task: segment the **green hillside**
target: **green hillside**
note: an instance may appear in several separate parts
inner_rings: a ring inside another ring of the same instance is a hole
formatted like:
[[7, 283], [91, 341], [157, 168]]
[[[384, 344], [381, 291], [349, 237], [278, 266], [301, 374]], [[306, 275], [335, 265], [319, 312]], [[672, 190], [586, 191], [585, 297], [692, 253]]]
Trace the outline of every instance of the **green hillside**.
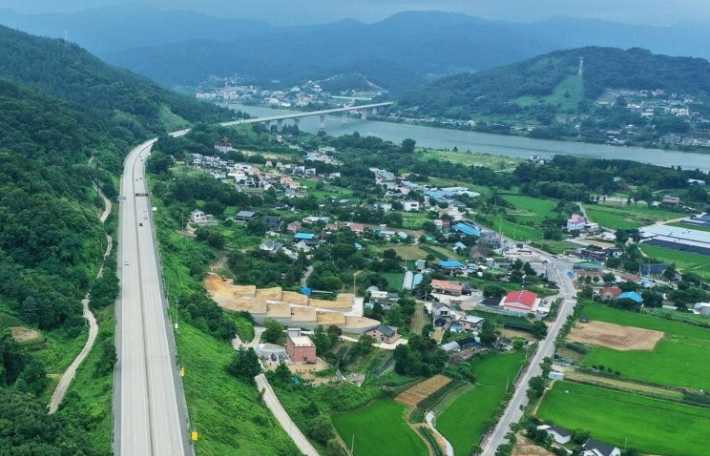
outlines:
[[[0, 27], [0, 252], [0, 395], [2, 403], [3, 436], [0, 440], [1, 454], [110, 455], [112, 440], [111, 383], [114, 320], [112, 307], [118, 291], [115, 256], [109, 257], [103, 278], [95, 279], [107, 244], [104, 229], [96, 216], [105, 204], [93, 186], [97, 183], [111, 200], [117, 197], [116, 183], [127, 151], [143, 139], [175, 127], [229, 118], [226, 111], [167, 91], [148, 80], [106, 65], [77, 46], [61, 41], [35, 37]], [[86, 322], [82, 316], [81, 298], [91, 289], [91, 304], [102, 326], [97, 345], [78, 372], [78, 380], [55, 415], [46, 415], [47, 403], [58, 378], [83, 345], [87, 336]], [[105, 228], [110, 231], [116, 220], [109, 218]], [[32, 334], [31, 341], [21, 334]]]
[[[710, 62], [703, 59], [656, 55], [639, 48], [624, 50], [611, 48], [587, 47], [578, 49], [558, 51], [484, 72], [460, 74], [435, 81], [405, 94], [398, 102], [402, 116], [446, 120], [475, 121], [479, 130], [507, 133], [516, 133], [545, 138], [571, 138], [593, 142], [615, 142], [620, 144], [649, 145], [668, 133], [707, 138], [705, 126], [710, 111], [705, 107], [710, 87]], [[618, 130], [613, 139], [608, 137], [608, 130]]]
[[228, 120], [232, 115], [229, 111], [164, 89], [146, 78], [106, 64], [76, 45], [62, 40], [36, 37], [0, 25], [0, 76], [79, 106], [109, 123], [112, 135], [130, 142], [163, 132], [169, 127], [186, 126], [188, 122]]

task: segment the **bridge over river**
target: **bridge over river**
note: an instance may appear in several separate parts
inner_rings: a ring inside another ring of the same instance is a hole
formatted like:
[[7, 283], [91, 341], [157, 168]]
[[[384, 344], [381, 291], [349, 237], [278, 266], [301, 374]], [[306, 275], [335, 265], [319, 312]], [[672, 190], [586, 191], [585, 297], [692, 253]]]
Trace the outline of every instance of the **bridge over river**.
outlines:
[[297, 126], [301, 118], [315, 116], [319, 116], [320, 120], [319, 129], [321, 130], [325, 129], [325, 122], [326, 116], [334, 114], [341, 113], [341, 121], [345, 123], [348, 113], [359, 112], [364, 121], [367, 117], [367, 113], [374, 115], [378, 113], [379, 108], [392, 105], [394, 102], [383, 102], [370, 104], [306, 112], [294, 112], [272, 116], [237, 120], [219, 124], [225, 126], [253, 123], [264, 123], [270, 128], [275, 122], [280, 130], [284, 120], [293, 120]]

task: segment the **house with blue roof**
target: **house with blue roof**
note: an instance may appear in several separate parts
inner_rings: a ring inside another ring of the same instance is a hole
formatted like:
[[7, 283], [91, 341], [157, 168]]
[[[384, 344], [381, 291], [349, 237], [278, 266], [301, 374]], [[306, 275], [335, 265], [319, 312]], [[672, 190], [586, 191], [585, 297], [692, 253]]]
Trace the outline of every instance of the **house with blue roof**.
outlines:
[[632, 291], [630, 292], [625, 292], [620, 294], [617, 299], [630, 299], [634, 301], [639, 304], [643, 302], [643, 298], [642, 297], [639, 293]]
[[299, 240], [313, 240], [315, 239], [317, 235], [312, 233], [306, 233], [300, 232], [295, 234], [294, 239]]
[[452, 229], [461, 233], [465, 235], [469, 235], [479, 237], [481, 234], [481, 230], [476, 227], [469, 224], [462, 222], [460, 222], [453, 225]]
[[449, 260], [447, 261], [442, 261], [437, 264], [438, 268], [451, 273], [463, 269], [464, 265], [460, 261], [454, 260]]

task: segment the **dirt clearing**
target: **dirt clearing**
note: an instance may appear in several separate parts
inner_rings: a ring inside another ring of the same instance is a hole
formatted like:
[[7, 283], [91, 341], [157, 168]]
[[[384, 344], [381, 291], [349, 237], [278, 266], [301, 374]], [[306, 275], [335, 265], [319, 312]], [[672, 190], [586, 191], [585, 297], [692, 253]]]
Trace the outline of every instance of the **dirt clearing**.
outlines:
[[34, 345], [43, 343], [44, 339], [40, 332], [35, 330], [20, 326], [14, 326], [9, 329], [11, 329], [12, 337], [18, 344], [23, 345]]
[[664, 336], [663, 332], [613, 324], [604, 322], [594, 321], [588, 323], [580, 324], [573, 328], [568, 336], [568, 340], [581, 343], [602, 346], [622, 351], [637, 350], [644, 350], [653, 351], [656, 345]]
[[419, 383], [399, 394], [395, 399], [398, 402], [415, 408], [419, 403], [433, 394], [445, 386], [452, 381], [451, 379], [442, 375], [437, 375]]
[[512, 453], [513, 456], [554, 456], [554, 454], [541, 447], [534, 444], [529, 440], [525, 438], [519, 437]]

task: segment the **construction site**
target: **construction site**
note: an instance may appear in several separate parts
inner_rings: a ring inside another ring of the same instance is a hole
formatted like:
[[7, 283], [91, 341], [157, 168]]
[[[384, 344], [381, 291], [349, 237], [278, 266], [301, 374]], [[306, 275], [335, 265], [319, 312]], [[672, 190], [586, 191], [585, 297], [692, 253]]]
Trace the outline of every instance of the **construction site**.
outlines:
[[210, 272], [205, 278], [205, 288], [216, 303], [225, 310], [237, 312], [248, 312], [258, 324], [262, 324], [268, 319], [274, 319], [285, 326], [312, 329], [321, 326], [326, 328], [333, 324], [347, 333], [362, 334], [381, 325], [379, 321], [363, 317], [363, 298], [350, 293], [341, 293], [333, 300], [315, 299], [303, 294], [291, 291], [285, 291], [280, 287], [258, 289], [253, 285], [234, 285], [232, 280]]

